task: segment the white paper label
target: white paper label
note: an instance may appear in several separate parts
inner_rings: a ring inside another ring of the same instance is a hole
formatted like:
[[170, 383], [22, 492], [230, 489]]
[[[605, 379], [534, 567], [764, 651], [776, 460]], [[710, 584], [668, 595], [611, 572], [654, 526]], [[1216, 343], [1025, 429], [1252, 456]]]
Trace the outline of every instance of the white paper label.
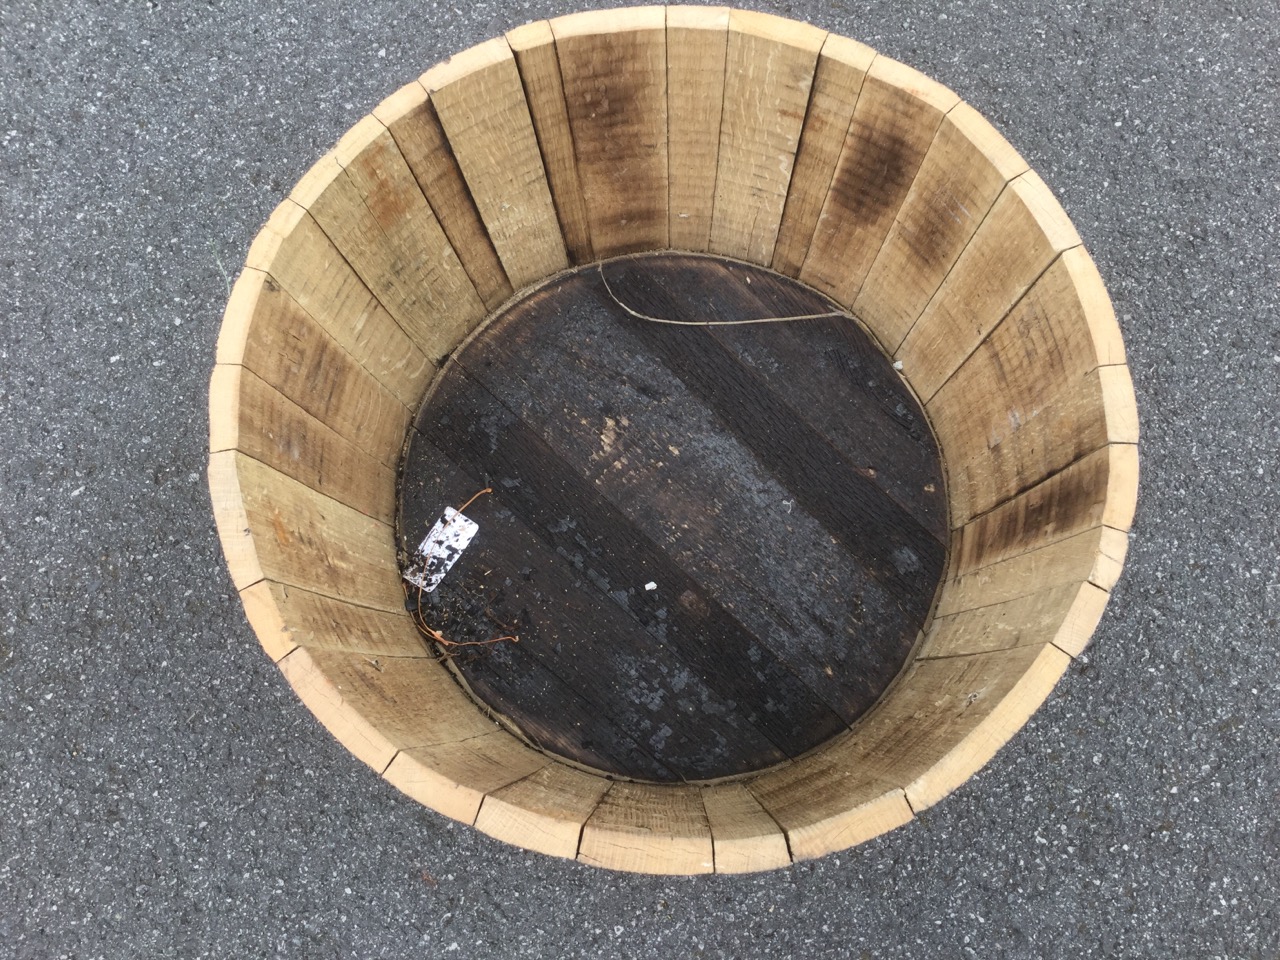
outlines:
[[405, 580], [427, 592], [434, 591], [471, 541], [478, 530], [478, 524], [449, 506], [419, 546], [410, 565], [403, 575]]

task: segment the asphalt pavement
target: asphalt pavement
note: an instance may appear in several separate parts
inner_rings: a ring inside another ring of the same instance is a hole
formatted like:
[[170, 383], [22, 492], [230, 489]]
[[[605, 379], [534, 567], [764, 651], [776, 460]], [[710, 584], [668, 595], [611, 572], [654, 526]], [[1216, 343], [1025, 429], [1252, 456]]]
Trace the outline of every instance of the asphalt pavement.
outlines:
[[1061, 197], [1107, 280], [1126, 339], [1142, 417], [1143, 486], [1126, 571], [1093, 645], [1029, 724], [983, 773], [905, 828], [849, 852], [760, 876], [674, 879], [611, 874], [513, 849], [418, 807], [357, 762], [310, 717], [257, 646], [225, 574], [205, 486], [207, 382], [226, 292], [256, 230], [307, 167], [377, 101], [436, 61], [517, 24], [572, 9], [551, 3], [369, 3], [4, 0], [0, 19], [0, 958], [750, 958], [1120, 957], [1273, 958], [1280, 956], [1280, 695], [1275, 674], [1280, 615], [1280, 289], [1276, 270], [1280, 198], [1280, 4], [1260, 2], [803, 1], [761, 6], [862, 40], [945, 82], [992, 119]]

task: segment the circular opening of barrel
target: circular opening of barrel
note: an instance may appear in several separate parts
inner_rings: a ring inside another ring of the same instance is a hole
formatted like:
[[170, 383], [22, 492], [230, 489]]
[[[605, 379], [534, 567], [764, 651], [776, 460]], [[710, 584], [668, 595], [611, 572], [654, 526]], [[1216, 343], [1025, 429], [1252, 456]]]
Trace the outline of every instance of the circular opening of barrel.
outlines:
[[1044, 183], [980, 115], [943, 86], [857, 42], [775, 16], [719, 8], [647, 7], [579, 14], [528, 25], [451, 58], [381, 102], [303, 177], [256, 237], [226, 310], [211, 387], [210, 489], [227, 564], [256, 634], [302, 700], [351, 752], [421, 803], [518, 846], [612, 868], [665, 874], [763, 870], [848, 847], [903, 824], [968, 779], [1021, 727], [1090, 638], [1122, 566], [1137, 489], [1137, 418], [1120, 335], [1103, 284], [1075, 229]]

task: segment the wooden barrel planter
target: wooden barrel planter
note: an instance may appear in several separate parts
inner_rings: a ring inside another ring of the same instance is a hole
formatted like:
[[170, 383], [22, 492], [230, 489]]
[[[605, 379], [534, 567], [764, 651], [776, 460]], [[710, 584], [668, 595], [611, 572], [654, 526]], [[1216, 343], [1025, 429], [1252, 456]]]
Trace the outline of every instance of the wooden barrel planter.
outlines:
[[[903, 824], [965, 782], [1025, 723], [1093, 633], [1123, 562], [1137, 491], [1137, 417], [1121, 336], [1100, 277], [1070, 221], [1040, 178], [981, 116], [945, 87], [857, 42], [794, 21], [724, 8], [646, 7], [584, 13], [528, 25], [457, 55], [381, 102], [302, 178], [255, 239], [226, 309], [211, 387], [210, 487], [225, 558], [254, 630], [301, 699], [347, 748], [397, 788], [434, 810], [523, 848], [621, 870], [660, 873], [755, 872], [850, 847]], [[435, 590], [407, 588], [401, 574], [415, 547], [446, 508], [460, 509], [479, 529]]]

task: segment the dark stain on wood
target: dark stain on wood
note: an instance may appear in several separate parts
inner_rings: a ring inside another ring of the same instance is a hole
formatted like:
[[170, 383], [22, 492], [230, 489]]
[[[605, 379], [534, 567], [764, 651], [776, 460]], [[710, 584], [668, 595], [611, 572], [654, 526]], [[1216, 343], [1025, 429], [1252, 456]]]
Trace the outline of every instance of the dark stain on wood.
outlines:
[[868, 224], [875, 224], [897, 211], [904, 201], [926, 152], [933, 141], [932, 133], [938, 118], [929, 124], [929, 107], [913, 97], [905, 96], [869, 78], [863, 94], [870, 104], [880, 108], [855, 111], [844, 152], [831, 183], [831, 216], [849, 230]]
[[[485, 484], [495, 489], [466, 510], [481, 530], [423, 609], [430, 624], [455, 641], [518, 633], [520, 643], [468, 648], [453, 660], [473, 692], [547, 750], [608, 772], [652, 780], [699, 780], [746, 772], [798, 756], [839, 733], [869, 708], [901, 669], [927, 614], [946, 553], [946, 520], [938, 453], [923, 413], [888, 361], [847, 316], [757, 326], [685, 327], [654, 324], [631, 317], [612, 300], [593, 266], [556, 280], [513, 306], [451, 360], [419, 417], [405, 463], [400, 522], [402, 545], [415, 546], [446, 506], [458, 506]], [[616, 295], [641, 313], [695, 319], [736, 319], [830, 311], [829, 300], [767, 270], [701, 257], [665, 255], [608, 262], [604, 268]]]
[[[577, 163], [589, 217], [592, 242], [597, 254], [615, 255], [665, 245], [667, 237], [666, 59], [665, 38], [661, 31], [646, 31], [571, 37], [556, 42]], [[617, 70], [619, 62], [633, 65], [630, 70]]]

